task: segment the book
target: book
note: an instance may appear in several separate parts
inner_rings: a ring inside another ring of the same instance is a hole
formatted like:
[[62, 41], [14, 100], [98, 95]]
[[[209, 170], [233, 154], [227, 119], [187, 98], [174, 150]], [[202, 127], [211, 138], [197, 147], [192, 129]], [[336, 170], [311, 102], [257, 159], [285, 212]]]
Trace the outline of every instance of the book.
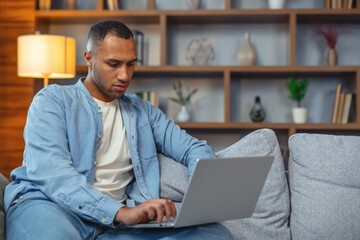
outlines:
[[353, 4], [353, 0], [348, 0], [347, 8], [350, 9], [352, 9]]
[[341, 9], [342, 7], [342, 0], [337, 0], [337, 6], [336, 7], [337, 9]]
[[39, 10], [43, 10], [45, 5], [44, 1], [46, 0], [39, 0], [38, 2], [38, 6]]
[[336, 119], [336, 123], [339, 124], [340, 124], [343, 110], [344, 102], [345, 95], [346, 94], [342, 93], [341, 92], [340, 97], [338, 111], [337, 117]]
[[119, 10], [118, 4], [118, 0], [113, 0], [114, 4], [114, 10]]
[[42, 10], [50, 10], [51, 6], [51, 0], [39, 0], [38, 5], [39, 3], [39, 9]]
[[107, 5], [109, 10], [115, 10], [115, 0], [107, 0]]
[[336, 9], [337, 5], [337, 0], [331, 0], [331, 9]]
[[345, 9], [346, 9], [348, 4], [348, 0], [343, 0], [342, 8]]
[[330, 9], [331, 7], [331, 0], [325, 0], [325, 3], [326, 9]]
[[349, 119], [350, 111], [353, 95], [354, 94], [348, 93], [347, 94], [346, 92], [343, 106], [343, 110], [340, 123], [344, 124], [348, 123]]
[[159, 104], [159, 96], [157, 92], [149, 91], [143, 91], [139, 92], [134, 93], [144, 100], [148, 101], [154, 106], [158, 108]]
[[336, 123], [337, 121], [338, 111], [339, 107], [339, 103], [341, 91], [342, 86], [341, 84], [337, 84], [335, 96], [333, 108], [332, 123]]

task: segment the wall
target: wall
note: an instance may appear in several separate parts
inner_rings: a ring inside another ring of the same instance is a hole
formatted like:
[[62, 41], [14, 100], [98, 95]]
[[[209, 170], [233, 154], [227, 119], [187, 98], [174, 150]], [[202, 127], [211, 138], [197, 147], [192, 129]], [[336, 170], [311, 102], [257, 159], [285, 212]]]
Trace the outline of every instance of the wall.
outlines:
[[24, 146], [22, 134], [26, 119], [27, 110], [31, 102], [33, 95], [33, 80], [26, 78], [21, 78], [17, 77], [17, 37], [26, 34], [31, 34], [34, 32], [35, 18], [35, 0], [0, 0], [0, 92], [0, 171], [5, 177], [9, 178], [11, 170], [21, 165]]

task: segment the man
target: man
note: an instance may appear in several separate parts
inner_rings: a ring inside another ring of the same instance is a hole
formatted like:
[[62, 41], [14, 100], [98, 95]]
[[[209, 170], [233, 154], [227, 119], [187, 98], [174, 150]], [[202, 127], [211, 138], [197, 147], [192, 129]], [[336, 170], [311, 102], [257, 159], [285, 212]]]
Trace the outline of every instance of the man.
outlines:
[[5, 201], [7, 212], [7, 238], [12, 239], [157, 239], [168, 237], [174, 239], [228, 239], [232, 236], [223, 226], [216, 224], [173, 230], [138, 230], [127, 228], [128, 224], [144, 223], [152, 220], [161, 221], [164, 216], [168, 219], [176, 217], [176, 211], [173, 201], [166, 199], [159, 199], [159, 185], [160, 177], [157, 150], [187, 166], [191, 175], [197, 158], [215, 157], [213, 150], [203, 142], [189, 136], [169, 119], [159, 110], [134, 95], [124, 95], [135, 69], [136, 51], [134, 40], [130, 30], [122, 23], [114, 21], [105, 21], [94, 25], [90, 30], [87, 43], [87, 50], [84, 54], [88, 67], [88, 76], [72, 86], [62, 86], [52, 85], [39, 92], [35, 97], [29, 109], [27, 121], [24, 132], [25, 146], [23, 165], [11, 172], [12, 183], [6, 188]]

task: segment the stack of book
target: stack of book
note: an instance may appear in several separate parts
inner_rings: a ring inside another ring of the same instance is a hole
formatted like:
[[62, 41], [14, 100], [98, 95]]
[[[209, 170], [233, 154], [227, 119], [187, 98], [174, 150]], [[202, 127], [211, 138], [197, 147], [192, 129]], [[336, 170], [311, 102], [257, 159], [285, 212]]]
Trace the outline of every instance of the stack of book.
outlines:
[[328, 9], [350, 9], [355, 8], [356, 1], [354, 0], [325, 0], [327, 10]]
[[109, 10], [117, 10], [119, 9], [118, 4], [118, 0], [107, 0], [107, 5]]
[[352, 105], [354, 105], [353, 101], [354, 95], [355, 94], [350, 93], [346, 93], [342, 92], [342, 85], [338, 83], [336, 90], [332, 119], [332, 123], [337, 124], [345, 124], [349, 122], [349, 119]]
[[137, 95], [144, 100], [148, 101], [154, 106], [158, 108], [159, 104], [159, 96], [157, 92], [149, 91], [143, 91], [139, 92], [136, 92], [136, 96]]

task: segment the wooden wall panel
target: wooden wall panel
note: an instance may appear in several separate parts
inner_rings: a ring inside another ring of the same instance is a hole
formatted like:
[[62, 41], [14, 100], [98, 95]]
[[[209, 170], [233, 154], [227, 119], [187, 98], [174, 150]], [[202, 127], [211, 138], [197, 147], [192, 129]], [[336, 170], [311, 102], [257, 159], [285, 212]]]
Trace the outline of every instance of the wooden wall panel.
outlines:
[[12, 170], [22, 164], [22, 158], [24, 146], [23, 134], [23, 130], [26, 120], [27, 111], [32, 99], [34, 86], [33, 80], [25, 78], [21, 78], [17, 77], [17, 37], [21, 35], [34, 33], [35, 21], [35, 0], [0, 0], [0, 92], [0, 168], [0, 172], [9, 178]]

